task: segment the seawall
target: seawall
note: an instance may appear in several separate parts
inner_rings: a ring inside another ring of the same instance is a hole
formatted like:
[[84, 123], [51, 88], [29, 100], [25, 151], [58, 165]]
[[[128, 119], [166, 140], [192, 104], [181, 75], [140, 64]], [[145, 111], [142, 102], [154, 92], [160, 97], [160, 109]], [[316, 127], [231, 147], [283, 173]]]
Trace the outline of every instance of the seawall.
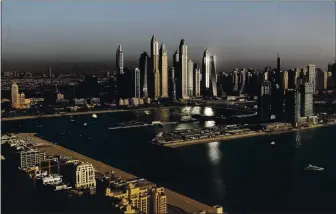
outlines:
[[[112, 170], [123, 179], [129, 179], [137, 177], [133, 175], [118, 169], [106, 164], [83, 155], [76, 152], [50, 142], [35, 136], [35, 133], [22, 133], [18, 136], [29, 136], [33, 137], [37, 141], [41, 142], [47, 146], [39, 149], [43, 151], [50, 155], [61, 155], [70, 157], [93, 164], [96, 170], [102, 173], [108, 173]], [[165, 189], [165, 193], [167, 197], [168, 204], [182, 209], [188, 213], [197, 212], [203, 210], [214, 211], [213, 207], [209, 206], [190, 198], [175, 192], [166, 188]]]

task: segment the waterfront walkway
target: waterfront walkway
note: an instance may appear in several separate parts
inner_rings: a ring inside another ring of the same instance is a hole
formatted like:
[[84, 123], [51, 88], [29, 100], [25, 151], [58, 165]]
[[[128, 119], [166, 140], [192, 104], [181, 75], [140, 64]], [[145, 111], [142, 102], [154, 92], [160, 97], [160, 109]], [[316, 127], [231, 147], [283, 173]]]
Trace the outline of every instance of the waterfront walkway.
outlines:
[[[65, 156], [72, 157], [81, 161], [89, 162], [94, 166], [96, 170], [102, 173], [108, 173], [112, 170], [123, 179], [129, 179], [136, 178], [136, 176], [130, 174], [110, 166], [101, 162], [88, 157], [58, 145], [52, 143], [35, 136], [35, 133], [22, 133], [17, 136], [29, 136], [33, 138], [37, 141], [41, 142], [46, 146], [39, 149], [45, 152], [49, 155], [60, 155]], [[165, 189], [165, 193], [167, 197], [168, 204], [182, 209], [188, 213], [197, 212], [203, 210], [210, 211], [214, 212], [214, 208], [182, 195], [175, 192], [166, 188]]]
[[5, 121], [22, 120], [30, 119], [45, 118], [55, 117], [70, 116], [80, 115], [95, 114], [109, 113], [122, 112], [138, 111], [147, 110], [160, 109], [171, 108], [180, 107], [178, 106], [163, 106], [161, 107], [152, 107], [134, 108], [124, 109], [104, 110], [98, 110], [81, 112], [77, 112], [61, 113], [50, 114], [42, 115], [27, 116], [9, 117], [1, 118], [1, 121]]
[[336, 125], [336, 123], [331, 123], [327, 124], [322, 124], [312, 125], [308, 127], [295, 128], [289, 129], [291, 130], [274, 131], [264, 132], [266, 131], [261, 131], [249, 133], [242, 133], [238, 135], [224, 136], [213, 137], [209, 138], [195, 139], [182, 141], [167, 143], [163, 144], [162, 146], [174, 148], [191, 145], [203, 143], [207, 143], [216, 141], [220, 141], [238, 139], [250, 137], [259, 136], [269, 135], [273, 135], [298, 131], [323, 127], [334, 125]]

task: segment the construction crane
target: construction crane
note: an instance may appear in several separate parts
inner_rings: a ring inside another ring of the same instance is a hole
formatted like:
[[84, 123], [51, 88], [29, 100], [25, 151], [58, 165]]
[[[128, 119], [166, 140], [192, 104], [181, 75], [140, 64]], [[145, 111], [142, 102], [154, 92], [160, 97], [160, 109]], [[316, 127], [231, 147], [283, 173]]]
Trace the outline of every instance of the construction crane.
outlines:
[[[68, 165], [68, 163], [61, 163], [57, 162], [59, 163], [55, 165], [51, 165], [51, 160], [48, 160], [48, 166], [42, 167], [41, 168], [41, 164], [40, 162], [39, 166], [40, 164], [39, 169], [44, 169], [48, 168], [48, 175], [51, 175], [51, 167], [53, 167], [57, 166], [58, 168], [58, 174], [60, 174], [60, 166], [63, 165]], [[35, 189], [36, 186], [36, 178], [35, 173], [32, 178], [33, 178], [33, 185]]]

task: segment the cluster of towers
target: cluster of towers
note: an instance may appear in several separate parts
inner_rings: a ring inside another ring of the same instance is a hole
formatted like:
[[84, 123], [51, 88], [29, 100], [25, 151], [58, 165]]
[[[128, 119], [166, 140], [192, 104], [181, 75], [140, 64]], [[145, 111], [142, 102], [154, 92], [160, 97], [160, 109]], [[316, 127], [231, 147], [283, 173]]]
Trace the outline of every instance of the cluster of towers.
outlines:
[[[209, 96], [217, 96], [216, 56], [212, 55], [208, 50], [205, 50], [202, 65], [202, 73], [199, 65], [193, 62], [188, 56], [188, 48], [184, 39], [181, 40], [179, 48], [173, 55], [173, 66], [168, 67], [168, 56], [165, 44], [162, 44], [159, 49], [159, 43], [154, 34], [151, 40], [151, 51], [150, 56], [145, 52], [140, 55], [139, 62], [139, 68], [135, 68], [134, 73], [132, 76], [134, 81], [134, 97], [150, 97], [155, 99], [171, 97], [174, 101], [179, 98], [188, 99], [192, 97]], [[120, 44], [119, 46], [116, 55], [117, 79], [117, 86], [125, 85], [127, 81], [121, 81], [124, 77], [124, 56]]]
[[305, 118], [313, 116], [313, 94], [316, 93], [316, 70], [315, 65], [309, 64], [307, 65], [307, 69], [292, 69], [288, 72], [282, 72], [280, 69], [280, 59], [278, 55], [277, 62], [277, 68], [271, 71], [267, 66], [261, 77], [261, 84], [259, 96], [258, 113], [261, 121], [266, 122], [276, 119], [279, 120], [286, 120], [296, 124], [299, 122], [300, 118]]

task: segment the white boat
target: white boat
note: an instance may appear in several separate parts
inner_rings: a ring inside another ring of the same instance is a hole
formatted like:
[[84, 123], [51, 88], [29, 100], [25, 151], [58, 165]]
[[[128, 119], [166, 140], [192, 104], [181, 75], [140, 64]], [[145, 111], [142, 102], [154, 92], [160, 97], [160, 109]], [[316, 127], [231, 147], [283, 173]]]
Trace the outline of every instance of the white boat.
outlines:
[[272, 140], [271, 145], [275, 145], [275, 142], [273, 141]]
[[84, 126], [87, 126], [87, 123], [85, 121]]
[[325, 169], [323, 167], [319, 167], [309, 164], [308, 165], [308, 166], [304, 168], [304, 170], [317, 171], [322, 171]]
[[97, 118], [97, 115], [96, 114], [92, 114], [92, 118]]

